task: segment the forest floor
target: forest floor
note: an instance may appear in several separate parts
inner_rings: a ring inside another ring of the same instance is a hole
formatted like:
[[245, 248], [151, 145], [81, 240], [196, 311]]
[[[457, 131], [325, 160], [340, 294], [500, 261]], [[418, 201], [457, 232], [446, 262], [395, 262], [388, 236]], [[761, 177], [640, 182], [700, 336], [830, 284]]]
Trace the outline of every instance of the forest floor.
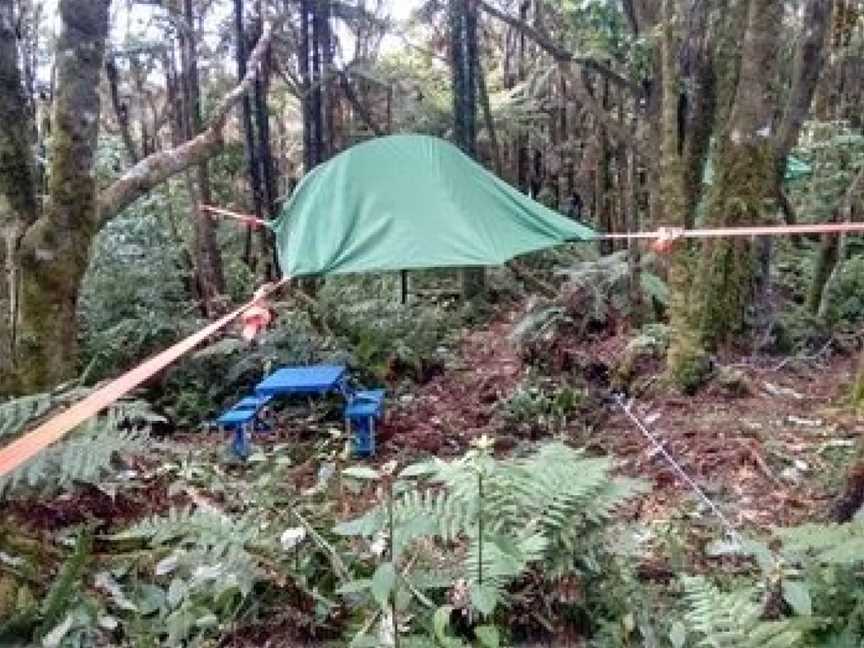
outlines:
[[[643, 387], [632, 409], [739, 531], [758, 534], [771, 528], [827, 519], [844, 481], [845, 471], [864, 430], [864, 422], [843, 405], [854, 376], [855, 359], [839, 353], [808, 358], [751, 357], [728, 360], [724, 371], [735, 376], [731, 386], [715, 381], [694, 397], [685, 397], [663, 387], [659, 362], [639, 376]], [[256, 502], [263, 479], [277, 479], [302, 496], [328, 486], [326, 472], [339, 466], [339, 421], [324, 417], [325, 407], [311, 409], [304, 403], [282, 413], [283, 426], [256, 439], [256, 452], [247, 464], [227, 461], [227, 439], [218, 434], [178, 433], [153, 444], [151, 453], [132, 462], [122, 479], [97, 485], [84, 485], [52, 500], [18, 500], [4, 510], [4, 524], [44, 535], [87, 522], [102, 534], [117, 531], [142, 518], [192, 503], [230, 513]], [[501, 454], [527, 447], [544, 435], [526, 440], [508, 421], [501, 406], [536, 372], [509, 335], [522, 314], [518, 308], [509, 308], [481, 328], [465, 331], [447, 368], [424, 384], [417, 385], [390, 404], [374, 466], [396, 459], [401, 466], [427, 456], [456, 457], [468, 448], [472, 439], [488, 434]], [[554, 435], [616, 458], [621, 473], [647, 480], [653, 488], [623, 512], [628, 521], [654, 534], [639, 568], [644, 577], [658, 581], [675, 572], [655, 529], [674, 527], [685, 547], [687, 568], [701, 572], [719, 567], [702, 551], [723, 529], [648, 439], [644, 438], [613, 398], [590, 399], [576, 415], [557, 428]], [[605, 380], [598, 366], [613, 367], [625, 350], [627, 335], [612, 335], [577, 343], [587, 383]], [[343, 493], [333, 513], [340, 520], [368, 509], [371, 492]], [[295, 618], [272, 618], [269, 631], [298, 637]], [[246, 632], [240, 632], [235, 645], [255, 645]], [[255, 625], [248, 630], [260, 633], [266, 630]], [[594, 391], [609, 393], [603, 384]]]
[[[633, 410], [704, 490], [719, 502], [727, 518], [743, 528], [766, 528], [825, 518], [842, 484], [844, 465], [864, 431], [864, 421], [843, 405], [854, 376], [855, 359], [847, 355], [827, 355], [817, 359], [764, 357], [739, 359], [726, 369], [734, 371], [735, 383], [731, 388], [714, 383], [694, 397], [683, 396], [662, 387], [662, 367], [656, 367], [657, 374], [641, 377], [649, 387], [633, 404]], [[506, 450], [518, 443], [497, 406], [511, 395], [529, 370], [509, 337], [515, 315], [512, 311], [483, 329], [469, 332], [462, 341], [460, 360], [455, 367], [420, 387], [389, 415], [378, 461], [409, 460], [426, 453], [442, 456], [460, 455], [472, 439], [486, 433], [496, 440], [496, 449]], [[610, 453], [619, 460], [622, 472], [652, 481], [653, 491], [642, 499], [638, 516], [646, 520], [667, 515], [693, 502], [693, 494], [661, 454], [614, 402], [597, 403], [588, 431], [583, 420], [573, 420], [562, 432], [564, 436]], [[627, 341], [604, 340], [598, 362], [614, 366]]]

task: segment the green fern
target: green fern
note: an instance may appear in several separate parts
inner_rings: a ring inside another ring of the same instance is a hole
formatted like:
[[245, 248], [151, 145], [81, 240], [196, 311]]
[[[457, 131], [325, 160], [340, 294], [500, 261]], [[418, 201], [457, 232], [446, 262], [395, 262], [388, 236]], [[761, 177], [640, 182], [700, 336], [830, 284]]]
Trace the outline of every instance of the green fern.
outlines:
[[[393, 533], [397, 554], [401, 555], [404, 545], [419, 537], [436, 537], [446, 543], [462, 538], [468, 541], [468, 549], [463, 565], [464, 577], [473, 591], [485, 591], [477, 598], [496, 596], [511, 582], [533, 565], [542, 563], [546, 570], [571, 571], [582, 554], [578, 549], [593, 541], [591, 534], [604, 526], [617, 506], [643, 489], [642, 483], [611, 476], [611, 460], [591, 458], [560, 443], [550, 443], [524, 459], [495, 460], [484, 447], [470, 451], [462, 458], [448, 462], [437, 460], [431, 463], [410, 467], [402, 474], [422, 475], [430, 484], [405, 491], [393, 501]], [[335, 531], [344, 535], [372, 536], [388, 527], [388, 517], [384, 506], [372, 510], [361, 518], [338, 525]]]
[[751, 588], [730, 593], [723, 593], [706, 579], [701, 577], [684, 577], [684, 585], [689, 608], [686, 619], [690, 627], [702, 638], [697, 645], [712, 648], [793, 648], [803, 645], [803, 622], [799, 619], [772, 621], [762, 621], [762, 605], [757, 599], [757, 591]]
[[801, 555], [821, 564], [851, 565], [864, 562], [864, 522], [856, 521], [848, 524], [839, 525], [835, 524], [829, 525], [809, 524], [793, 528], [777, 530], [777, 536], [783, 541], [783, 554]]
[[101, 478], [110, 468], [118, 455], [137, 453], [144, 451], [147, 445], [147, 435], [141, 432], [125, 431], [118, 430], [112, 420], [94, 419], [68, 439], [48, 448], [8, 475], [0, 478], [0, 499], [21, 488], [27, 488], [44, 492], [67, 486], [74, 482], [94, 482]]
[[38, 394], [9, 401], [0, 405], [0, 438], [16, 435], [27, 426], [30, 422], [44, 414], [56, 405], [56, 400], [52, 394]]
[[153, 516], [137, 523], [132, 527], [113, 536], [115, 540], [143, 540], [153, 547], [164, 546], [170, 544], [187, 545], [208, 548], [214, 556], [236, 554], [259, 538], [259, 528], [252, 520], [233, 519], [214, 511], [190, 508], [180, 509], [173, 508], [164, 516]]
[[37, 636], [43, 636], [52, 630], [62, 619], [76, 599], [77, 589], [91, 554], [92, 544], [92, 533], [86, 530], [78, 535], [74, 551], [61, 568], [41, 606], [41, 615], [42, 621], [37, 632]]

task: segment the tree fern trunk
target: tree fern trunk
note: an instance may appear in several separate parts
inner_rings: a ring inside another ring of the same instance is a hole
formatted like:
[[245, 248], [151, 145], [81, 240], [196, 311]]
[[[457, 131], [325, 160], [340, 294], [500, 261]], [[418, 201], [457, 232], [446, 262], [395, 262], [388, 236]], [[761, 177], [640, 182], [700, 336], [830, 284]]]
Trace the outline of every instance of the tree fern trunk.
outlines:
[[37, 218], [35, 163], [29, 134], [26, 99], [18, 67], [18, 51], [12, 2], [0, 2], [0, 394], [12, 391], [15, 371], [14, 363], [15, 315], [17, 310], [15, 301], [19, 276], [17, 260], [19, 241], [25, 227]]

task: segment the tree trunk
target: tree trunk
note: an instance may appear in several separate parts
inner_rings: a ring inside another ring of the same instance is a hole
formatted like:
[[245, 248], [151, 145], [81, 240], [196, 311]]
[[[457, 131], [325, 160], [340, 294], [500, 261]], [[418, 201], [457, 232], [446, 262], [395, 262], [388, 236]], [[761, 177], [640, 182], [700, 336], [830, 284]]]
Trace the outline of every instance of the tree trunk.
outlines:
[[67, 379], [77, 373], [77, 336], [76, 317], [79, 285], [88, 265], [91, 242], [98, 229], [96, 184], [93, 169], [100, 110], [98, 89], [108, 28], [108, 0], [61, 0], [59, 6], [62, 28], [56, 45], [57, 85], [54, 99], [53, 144], [49, 185], [49, 200], [39, 220], [28, 229], [21, 242], [19, 253], [21, 276], [19, 318], [16, 345], [18, 387], [25, 390], [35, 390]]
[[[278, 215], [276, 206], [277, 192], [275, 172], [270, 137], [269, 110], [267, 100], [269, 89], [269, 56], [264, 62], [260, 74], [256, 77], [255, 88], [255, 118], [258, 135], [258, 148], [256, 156], [260, 164], [260, 172], [263, 194], [263, 211], [268, 219], [275, 219]], [[272, 281], [276, 275], [277, 259], [273, 245], [272, 234], [268, 229], [262, 229], [260, 233], [261, 251], [264, 262], [263, 276], [266, 281]]]
[[27, 101], [18, 67], [18, 51], [12, 0], [0, 0], [0, 394], [14, 389], [15, 359], [14, 349], [18, 286], [17, 254], [20, 239], [26, 227], [37, 219], [36, 178], [32, 144], [29, 137]]
[[[679, 60], [679, 38], [674, 26], [677, 22], [675, 0], [663, 0], [663, 30], [661, 52], [663, 86], [660, 165], [661, 191], [663, 198], [663, 221], [671, 226], [686, 227], [688, 220], [688, 202], [687, 181], [681, 138], [680, 118], [681, 102]], [[695, 390], [703, 381], [705, 364], [698, 340], [694, 334], [690, 310], [690, 290], [692, 282], [690, 247], [680, 241], [672, 252], [668, 276], [670, 292], [669, 317], [672, 332], [667, 361], [669, 376], [678, 387], [687, 392]]]
[[[216, 238], [216, 229], [214, 221], [200, 209], [200, 203], [212, 204], [209, 170], [207, 160], [203, 160], [197, 165], [196, 174], [198, 201], [193, 195], [194, 252], [197, 292], [201, 301], [202, 313], [208, 318], [220, 313], [223, 307], [222, 299], [226, 289], [221, 255]], [[184, 12], [186, 24], [185, 37], [181, 37], [181, 46], [186, 51], [183, 59], [186, 68], [183, 75], [186, 80], [189, 111], [188, 140], [204, 131], [201, 106], [195, 22], [192, 7], [192, 0], [184, 0]]]
[[324, 81], [322, 77], [322, 26], [320, 18], [320, 8], [318, 0], [313, 0], [311, 18], [311, 113], [312, 149], [311, 156], [314, 167], [326, 159], [324, 152], [324, 122], [322, 113], [323, 101], [322, 85]]
[[[256, 153], [255, 138], [252, 119], [252, 105], [248, 95], [244, 95], [241, 102], [242, 110], [242, 125], [244, 136], [246, 159], [255, 216], [260, 220], [263, 216], [262, 194], [260, 176], [260, 168]], [[246, 34], [244, 28], [244, 0], [234, 0], [234, 9], [236, 52], [236, 61], [238, 72], [238, 79], [243, 79], [247, 72]], [[244, 259], [247, 265], [254, 270], [256, 266], [252, 243], [252, 230], [251, 226], [247, 229]]]
[[[450, 0], [450, 28], [454, 123], [454, 138], [458, 146], [469, 156], [476, 157], [477, 76], [479, 69], [479, 57], [476, 26], [477, 18], [476, 9], [470, 0]], [[465, 268], [460, 271], [460, 281], [463, 298], [468, 299], [474, 298], [483, 292], [485, 281], [485, 271], [481, 268]]]
[[[61, 0], [59, 5], [62, 29], [57, 43], [55, 100], [52, 124], [53, 150], [47, 202], [39, 218], [28, 227], [30, 214], [25, 208], [15, 211], [14, 232], [26, 230], [19, 243], [14, 264], [17, 287], [11, 292], [18, 295], [13, 357], [0, 356], [0, 381], [5, 393], [44, 390], [77, 374], [77, 325], [76, 310], [79, 285], [88, 264], [91, 241], [102, 226], [121, 211], [167, 179], [217, 154], [224, 147], [222, 134], [228, 113], [250, 89], [253, 79], [250, 73], [216, 105], [207, 129], [189, 141], [141, 160], [97, 196], [95, 183], [94, 162], [100, 105], [97, 91], [108, 27], [108, 0]], [[3, 126], [23, 123], [11, 120], [0, 125], [0, 190], [7, 192], [10, 185], [15, 188], [12, 197], [26, 206], [25, 194], [33, 195], [34, 179], [29, 171], [32, 155], [28, 146], [15, 158], [18, 164], [8, 165], [4, 155], [10, 140]], [[249, 68], [255, 70], [270, 43], [271, 31], [267, 28], [249, 60]], [[6, 39], [0, 39], [0, 66], [15, 65], [5, 57], [10, 49]], [[0, 93], [0, 110], [7, 110], [12, 94]], [[14, 74], [3, 75], [0, 84], [15, 86]], [[12, 212], [0, 209], [5, 221]], [[0, 207], [10, 201], [8, 192]], [[0, 1], [0, 17], [4, 6]]]
[[[843, 259], [841, 237], [825, 235], [822, 240], [816, 262], [813, 281], [808, 291], [807, 308], [813, 315], [824, 315], [828, 307], [830, 282], [831, 278], [836, 276], [838, 265]], [[854, 221], [856, 211], [864, 201], [864, 168], [856, 176], [832, 212], [831, 222]]]
[[311, 91], [310, 44], [310, 0], [301, 0], [300, 9], [300, 41], [298, 54], [299, 64], [299, 71], [301, 82], [301, 93], [303, 136], [304, 172], [308, 173], [315, 165], [313, 150], [312, 102]]
[[126, 152], [131, 164], [137, 163], [140, 158], [134, 141], [131, 134], [129, 120], [129, 106], [121, 100], [119, 93], [119, 84], [118, 73], [116, 63], [113, 55], [109, 55], [106, 64], [106, 76], [108, 80], [112, 104]]
[[[774, 129], [773, 118], [777, 108], [775, 81], [783, 14], [783, 0], [751, 0], [748, 7], [738, 82], [728, 124], [721, 139], [716, 163], [714, 184], [709, 193], [707, 215], [709, 225], [725, 227], [749, 225], [764, 221], [774, 213], [778, 190], [776, 174], [776, 150], [771, 136]], [[702, 340], [710, 348], [730, 342], [748, 328], [748, 310], [753, 302], [756, 276], [752, 246], [746, 239], [722, 240], [707, 241], [703, 247], [694, 299], [699, 299], [697, 325]]]

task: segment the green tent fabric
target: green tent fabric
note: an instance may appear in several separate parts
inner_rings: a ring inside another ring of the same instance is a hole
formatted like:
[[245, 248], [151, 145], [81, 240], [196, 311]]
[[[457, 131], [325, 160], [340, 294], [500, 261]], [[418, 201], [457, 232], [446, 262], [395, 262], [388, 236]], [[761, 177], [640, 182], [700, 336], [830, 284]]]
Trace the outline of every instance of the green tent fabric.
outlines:
[[307, 174], [274, 224], [281, 271], [289, 277], [426, 268], [500, 265], [516, 256], [571, 241], [593, 239], [595, 232], [537, 203], [492, 174], [450, 144], [437, 138], [417, 135], [396, 135], [374, 139], [353, 147]]
[[[799, 180], [812, 174], [812, 168], [810, 164], [790, 154], [787, 158], [787, 164], [784, 176], [784, 182], [789, 183]], [[703, 177], [703, 183], [710, 186], [713, 182], [713, 167], [710, 155], [705, 165]]]

